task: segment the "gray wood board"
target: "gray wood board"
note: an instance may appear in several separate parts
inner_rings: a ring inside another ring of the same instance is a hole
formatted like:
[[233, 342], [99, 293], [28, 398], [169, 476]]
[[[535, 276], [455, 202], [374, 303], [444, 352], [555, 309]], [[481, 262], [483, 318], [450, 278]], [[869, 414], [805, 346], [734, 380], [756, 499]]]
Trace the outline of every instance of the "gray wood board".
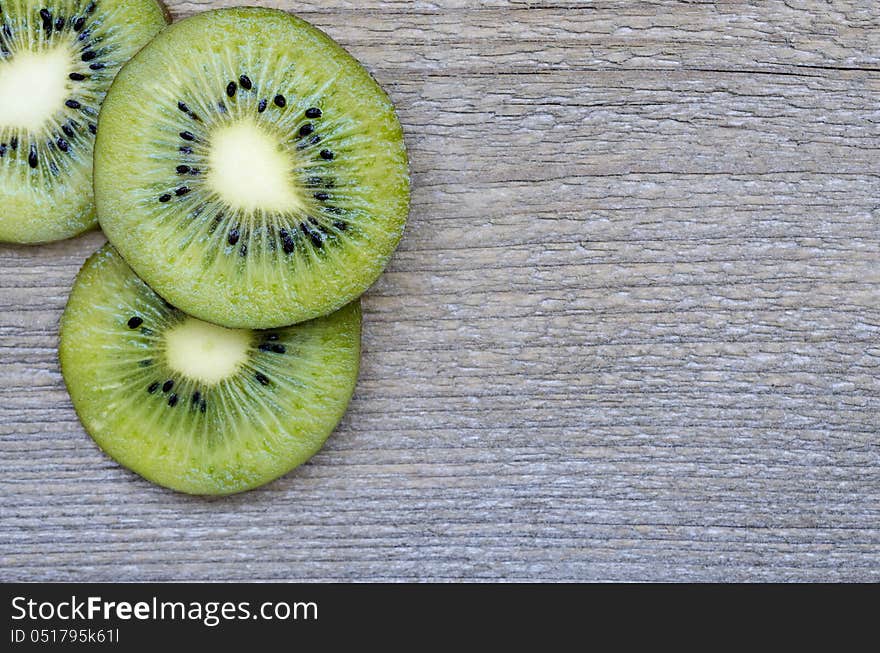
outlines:
[[[434, 2], [257, 2], [292, 9], [327, 31], [367, 65], [396, 102], [407, 136], [413, 172], [413, 206], [408, 231], [387, 272], [366, 296], [363, 369], [350, 412], [322, 452], [298, 470], [259, 490], [226, 499], [191, 499], [153, 486], [104, 457], [79, 425], [64, 388], [56, 356], [59, 318], [78, 267], [104, 239], [99, 233], [40, 247], [0, 246], [0, 580], [880, 580], [880, 169], [880, 9], [875, 2], [528, 2], [441, 0]], [[232, 2], [170, 2], [175, 18]]]

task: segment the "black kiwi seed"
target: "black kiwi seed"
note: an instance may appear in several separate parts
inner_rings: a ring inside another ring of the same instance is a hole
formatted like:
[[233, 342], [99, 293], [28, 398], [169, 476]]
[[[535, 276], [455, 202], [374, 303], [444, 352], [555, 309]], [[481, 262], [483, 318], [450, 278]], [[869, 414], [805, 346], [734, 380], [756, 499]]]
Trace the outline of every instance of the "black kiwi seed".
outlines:
[[74, 72], [69, 74], [69, 79], [73, 80], [74, 81], [82, 81], [86, 79], [86, 76], [82, 74]]
[[274, 344], [270, 346], [273, 353], [282, 354], [286, 353], [286, 349], [284, 345], [278, 344]]
[[62, 151], [63, 152], [68, 152], [69, 150], [69, 143], [62, 138], [58, 138], [56, 142], [58, 149]]
[[276, 106], [283, 109], [286, 105], [286, 99], [283, 95], [279, 94], [274, 97], [273, 101]]
[[66, 106], [72, 109], [80, 109], [81, 105], [78, 101], [70, 99], [65, 102]]
[[90, 64], [89, 68], [94, 71], [101, 70], [105, 68], [105, 64], [99, 62], [95, 62], [95, 63]]
[[177, 405], [178, 401], [178, 395], [176, 394], [171, 394], [167, 402], [169, 407], [173, 407]]
[[227, 242], [231, 245], [235, 245], [239, 241], [240, 235], [238, 228], [233, 228], [228, 234]]
[[88, 128], [89, 132], [94, 135], [97, 133], [97, 126], [94, 124], [89, 123]]
[[241, 257], [247, 257], [248, 247], [246, 243], [242, 243], [241, 247], [240, 248], [239, 253]]
[[3, 144], [0, 144], [0, 157], [4, 156], [7, 150], [7, 146], [5, 143], [1, 143]]
[[261, 99], [258, 104], [258, 113], [262, 113], [266, 110], [267, 106], [267, 100], [265, 99]]
[[209, 226], [208, 231], [209, 234], [213, 234], [216, 230], [219, 225], [223, 219], [224, 215], [221, 211], [221, 213], [216, 214], [213, 220]]
[[187, 146], [183, 146], [179, 148], [179, 151], [184, 154], [192, 154], [193, 151], [191, 147]]
[[136, 329], [143, 324], [143, 319], [138, 316], [133, 316], [128, 320], [127, 325], [130, 329]]
[[262, 385], [267, 386], [270, 384], [270, 380], [265, 375], [260, 372], [256, 372], [255, 375], [256, 380]]
[[320, 201], [325, 201], [329, 199], [330, 198], [329, 194], [322, 192], [317, 192], [319, 193], [314, 193], [314, 198]]
[[81, 42], [87, 40], [91, 35], [91, 30], [89, 29], [84, 30], [86, 31], [81, 32], [77, 38], [78, 39], [76, 40]]
[[48, 9], [44, 8], [39, 10], [39, 14], [42, 20], [42, 24], [45, 29], [47, 26], [51, 27], [52, 17], [51, 13]]
[[139, 366], [144, 367], [148, 367], [153, 364], [153, 360], [151, 359], [144, 359], [139, 362]]
[[305, 222], [301, 222], [300, 225], [302, 232], [310, 238], [315, 247], [319, 248], [323, 247], [323, 239], [319, 232], [317, 232], [313, 229]]
[[36, 168], [38, 162], [36, 146], [35, 145], [31, 145], [28, 157], [28, 163], [31, 168]]
[[191, 169], [189, 166], [185, 165], [180, 165], [176, 167], [176, 172], [181, 175], [189, 173]]
[[19, 141], [17, 136], [13, 136], [10, 140], [10, 145], [11, 149], [16, 150], [17, 150], [18, 145]]
[[183, 140], [190, 141], [194, 141], [195, 137], [191, 132], [187, 131], [182, 131], [179, 135]]
[[199, 408], [200, 412], [204, 414], [206, 411], [206, 402], [203, 398], [200, 403]]
[[94, 60], [97, 56], [97, 53], [91, 50], [87, 50], [82, 53], [81, 57], [82, 61], [86, 62]]
[[335, 155], [332, 151], [325, 149], [320, 151], [320, 157], [325, 160], [333, 160]]
[[322, 140], [320, 135], [315, 135], [310, 139], [309, 143], [315, 145], [313, 144], [318, 144]]
[[198, 119], [197, 117], [183, 101], [179, 101], [177, 106], [179, 110], [185, 113], [194, 119]]
[[85, 10], [87, 14], [93, 14], [96, 9], [96, 2], [92, 1], [86, 8], [86, 10]]
[[299, 136], [304, 137], [310, 135], [314, 130], [313, 126], [309, 122], [300, 127], [299, 132]]
[[333, 225], [337, 230], [344, 231], [347, 229], [347, 223], [343, 221], [338, 221], [338, 220], [333, 222]]
[[193, 404], [198, 404], [201, 398], [201, 395], [199, 391], [195, 391], [192, 396], [191, 400]]
[[183, 196], [189, 193], [190, 189], [185, 186], [183, 186], [175, 190], [175, 195], [179, 197]]
[[282, 228], [279, 232], [282, 242], [282, 248], [285, 254], [291, 254], [295, 248], [295, 244], [290, 234], [287, 230]]
[[174, 381], [172, 380], [167, 380], [162, 386], [162, 390], [164, 393], [168, 393], [174, 386]]
[[153, 394], [157, 391], [160, 386], [160, 382], [154, 382], [149, 385], [147, 389], [148, 393]]
[[247, 75], [240, 75], [239, 82], [242, 88], [249, 91], [252, 87], [252, 82]]
[[317, 108], [313, 107], [309, 108], [305, 111], [305, 117], [312, 119], [318, 118], [322, 116], [322, 111]]
[[68, 125], [66, 124], [62, 126], [62, 130], [64, 134], [70, 138], [72, 138], [74, 135], [73, 129]]
[[226, 92], [227, 96], [231, 98], [235, 96], [237, 90], [237, 86], [235, 82], [229, 82], [226, 88]]
[[159, 198], [159, 202], [164, 203], [169, 202], [171, 199], [171, 195], [166, 193], [166, 194], [161, 195]]
[[74, 30], [77, 32], [81, 31], [85, 24], [86, 20], [85, 16], [80, 16], [74, 21], [73, 26]]
[[65, 23], [65, 18], [63, 17], [58, 17], [55, 21], [55, 30], [60, 32], [64, 27]]

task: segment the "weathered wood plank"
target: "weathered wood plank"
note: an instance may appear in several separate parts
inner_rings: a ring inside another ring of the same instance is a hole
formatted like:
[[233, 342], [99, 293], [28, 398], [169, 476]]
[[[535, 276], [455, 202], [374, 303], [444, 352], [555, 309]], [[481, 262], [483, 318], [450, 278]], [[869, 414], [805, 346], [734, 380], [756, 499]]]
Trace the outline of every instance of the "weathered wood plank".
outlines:
[[[388, 271], [365, 298], [364, 367], [351, 410], [323, 452], [299, 470], [261, 490], [222, 500], [192, 499], [157, 489], [114, 464], [95, 448], [74, 416], [56, 362], [57, 322], [78, 266], [104, 239], [99, 233], [42, 247], [0, 247], [0, 578], [7, 580], [343, 579], [880, 580], [880, 11], [873, 2], [441, 2], [261, 2], [293, 9], [325, 29], [368, 65], [396, 101], [409, 140], [414, 182], [411, 226]], [[169, 2], [176, 17], [233, 2]]]

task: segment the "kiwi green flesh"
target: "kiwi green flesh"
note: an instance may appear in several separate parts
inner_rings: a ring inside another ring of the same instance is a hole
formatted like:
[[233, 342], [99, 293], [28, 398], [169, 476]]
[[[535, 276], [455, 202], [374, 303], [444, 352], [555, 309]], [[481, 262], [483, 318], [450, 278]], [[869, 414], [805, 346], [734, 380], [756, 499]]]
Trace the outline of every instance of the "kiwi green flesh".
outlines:
[[167, 24], [163, 7], [154, 0], [0, 0], [0, 241], [24, 243], [51, 241], [72, 236], [97, 225], [92, 193], [92, 158], [100, 105], [116, 73], [125, 62]]
[[380, 275], [402, 235], [409, 207], [409, 176], [402, 130], [390, 100], [362, 66], [321, 31], [289, 14], [271, 9], [239, 8], [208, 11], [172, 25], [140, 52], [119, 72], [102, 108], [95, 155], [95, 193], [99, 221], [108, 238], [137, 273], [166, 300], [197, 318], [229, 327], [271, 328], [327, 314], [358, 297]]
[[105, 245], [88, 260], [79, 274], [61, 322], [60, 366], [77, 414], [96, 443], [115, 460], [153, 482], [181, 492], [204, 495], [230, 494], [254, 488], [285, 474], [315, 454], [343, 416], [353, 392], [359, 367], [361, 313], [357, 301], [330, 315], [294, 326], [267, 331], [233, 330], [199, 321], [168, 305], [138, 278], [110, 245]]

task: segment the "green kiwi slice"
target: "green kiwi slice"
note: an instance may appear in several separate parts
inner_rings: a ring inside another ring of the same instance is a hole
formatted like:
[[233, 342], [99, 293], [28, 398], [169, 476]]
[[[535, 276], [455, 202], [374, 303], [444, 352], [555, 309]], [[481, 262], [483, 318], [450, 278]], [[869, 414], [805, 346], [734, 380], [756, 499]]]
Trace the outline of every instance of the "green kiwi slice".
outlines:
[[197, 318], [230, 327], [270, 328], [294, 323], [328, 313], [358, 297], [381, 273], [402, 235], [409, 207], [409, 177], [402, 131], [389, 98], [356, 60], [318, 29], [288, 13], [255, 7], [207, 11], [169, 27], [129, 62], [118, 75], [102, 108], [95, 160], [95, 192], [99, 220], [107, 236], [139, 276], [168, 301]]
[[101, 103], [119, 67], [166, 25], [166, 15], [162, 6], [154, 0], [0, 0], [0, 241], [24, 243], [43, 242], [67, 238], [96, 225], [92, 191], [93, 149]]
[[85, 263], [77, 278], [62, 319], [60, 353], [62, 372], [75, 408], [86, 429], [101, 448], [118, 462], [157, 484], [190, 494], [229, 494], [254, 488], [287, 473], [317, 452], [341, 418], [353, 394], [359, 365], [361, 314], [357, 300], [330, 315], [290, 327], [263, 331], [224, 328], [198, 320], [169, 305], [140, 280], [111, 246], [106, 244]]

